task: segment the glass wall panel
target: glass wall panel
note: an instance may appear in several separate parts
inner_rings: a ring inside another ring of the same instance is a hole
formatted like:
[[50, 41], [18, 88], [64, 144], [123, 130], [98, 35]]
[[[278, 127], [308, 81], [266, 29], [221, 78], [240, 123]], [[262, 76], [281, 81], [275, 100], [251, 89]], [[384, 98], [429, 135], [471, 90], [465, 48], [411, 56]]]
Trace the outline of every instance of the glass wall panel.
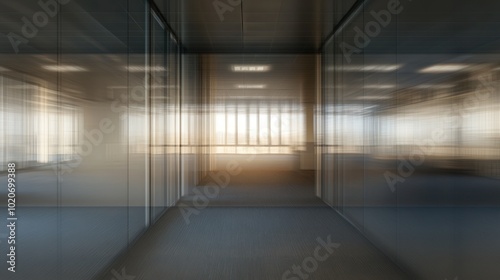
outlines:
[[183, 136], [181, 141], [182, 147], [181, 159], [182, 167], [182, 196], [190, 194], [193, 187], [197, 186], [201, 179], [198, 170], [199, 166], [203, 160], [201, 154], [201, 127], [200, 123], [201, 97], [201, 68], [200, 57], [195, 54], [186, 54], [182, 56], [182, 92], [181, 96], [182, 110], [181, 114], [182, 118], [181, 135]]
[[[35, 1], [31, 4], [25, 1], [0, 4], [3, 18], [0, 25], [3, 31], [23, 34], [23, 18], [33, 19], [32, 15], [37, 13], [37, 28], [31, 29], [34, 35], [13, 45], [6, 36], [0, 45], [0, 136], [0, 197], [6, 197], [8, 163], [15, 162], [18, 188], [17, 213], [20, 223], [17, 236], [22, 242], [17, 251], [20, 262], [16, 274], [1, 270], [0, 279], [92, 279], [97, 277], [144, 232], [166, 207], [175, 205], [180, 196], [180, 51], [181, 47], [165, 27], [162, 17], [156, 19], [156, 26], [152, 26], [152, 15], [148, 1], [53, 1], [50, 12]], [[2, 199], [0, 217], [7, 218], [6, 201]], [[197, 123], [194, 116], [190, 123]]]
[[[30, 21], [32, 15], [40, 9], [36, 2], [18, 3], [4, 1], [0, 3], [1, 18], [0, 67], [0, 218], [5, 224], [0, 231], [0, 242], [4, 263], [0, 272], [0, 279], [48, 279], [49, 276], [58, 275], [60, 265], [59, 252], [60, 247], [58, 209], [61, 182], [58, 176], [58, 165], [60, 161], [59, 141], [67, 159], [68, 149], [76, 141], [75, 128], [81, 123], [81, 109], [68, 97], [69, 92], [62, 93], [58, 90], [57, 83], [58, 76], [56, 72], [47, 71], [44, 67], [57, 61], [57, 56], [52, 50], [58, 47], [57, 34], [57, 19], [46, 20], [43, 28], [34, 33], [30, 30], [30, 38], [25, 38], [22, 29], [24, 16]], [[8, 192], [8, 177], [15, 186], [15, 216], [8, 216]], [[6, 263], [7, 246], [16, 245], [16, 274], [6, 270], [11, 266]], [[17, 244], [8, 244], [7, 218], [16, 218], [16, 236]], [[64, 125], [66, 134], [58, 134], [59, 128]], [[14, 172], [9, 172], [9, 163], [15, 163]], [[21, 269], [22, 265], [30, 269]], [[38, 229], [32, 232], [31, 228]]]
[[[153, 221], [157, 220], [166, 208], [167, 204], [167, 176], [166, 171], [168, 167], [166, 163], [166, 152], [169, 147], [166, 145], [166, 141], [170, 142], [175, 135], [165, 133], [167, 129], [170, 131], [175, 123], [172, 119], [176, 117], [170, 110], [169, 103], [167, 94], [168, 90], [166, 86], [169, 82], [166, 78], [167, 48], [168, 48], [165, 36], [166, 32], [162, 22], [154, 12], [153, 13], [151, 24], [151, 114], [151, 191], [152, 217]], [[169, 120], [167, 124], [165, 120]]]
[[[59, 123], [58, 135], [63, 136], [78, 131], [78, 137], [76, 143], [67, 149], [65, 144], [68, 140], [59, 138], [59, 151], [62, 169], [60, 176], [60, 231], [59, 236], [61, 264], [61, 278], [82, 279], [90, 279], [112, 261], [115, 254], [126, 248], [128, 244], [128, 141], [126, 137], [127, 125], [123, 120], [128, 112], [113, 110], [116, 100], [127, 104], [126, 88], [128, 79], [126, 54], [128, 50], [127, 41], [128, 31], [115, 26], [127, 26], [128, 18], [123, 1], [108, 1], [104, 3], [96, 1], [73, 1], [61, 8], [61, 21], [59, 25], [59, 36], [58, 61], [51, 66], [58, 74], [58, 87], [62, 93], [66, 92], [81, 109], [81, 125], [74, 129], [67, 125], [64, 119], [66, 114], [62, 113]], [[91, 230], [90, 224], [94, 225], [100, 230]], [[115, 91], [116, 87], [123, 87], [126, 89]], [[60, 110], [65, 103], [60, 102]]]
[[169, 159], [168, 175], [170, 179], [168, 182], [168, 193], [167, 202], [169, 207], [174, 206], [179, 198], [180, 192], [180, 174], [181, 170], [180, 159], [181, 147], [180, 136], [181, 126], [180, 119], [181, 115], [180, 104], [180, 93], [181, 89], [180, 82], [180, 69], [181, 65], [180, 54], [180, 48], [176, 38], [175, 38], [171, 32], [167, 36], [170, 44], [169, 49], [169, 84], [168, 88], [169, 92], [168, 104], [170, 120], [171, 120], [171, 129], [167, 135], [173, 135], [168, 146], [171, 147], [171, 151], [166, 152]]
[[437, 6], [429, 1], [417, 2], [369, 1], [353, 14], [351, 18], [322, 49], [322, 86], [318, 132], [322, 197], [354, 224], [376, 245], [418, 279], [489, 279], [500, 272], [493, 261], [495, 254], [488, 248], [499, 248], [498, 238], [493, 238], [500, 230], [495, 221], [499, 213], [500, 192], [498, 192], [500, 151], [498, 138], [499, 130], [498, 73], [500, 37], [490, 32], [498, 20], [498, 13], [492, 12], [499, 4], [492, 1], [467, 2], [442, 1]]
[[150, 137], [149, 132], [149, 89], [148, 78], [149, 72], [146, 66], [149, 64], [146, 43], [149, 43], [149, 34], [145, 32], [149, 28], [147, 6], [145, 1], [128, 0], [129, 15], [128, 22], [128, 43], [129, 47], [128, 60], [129, 67], [128, 76], [128, 84], [125, 89], [128, 98], [126, 99], [127, 117], [123, 117], [125, 138], [128, 138], [128, 200], [129, 242], [133, 242], [137, 238], [139, 234], [145, 230], [150, 221], [149, 196], [149, 177], [150, 173], [149, 142]]

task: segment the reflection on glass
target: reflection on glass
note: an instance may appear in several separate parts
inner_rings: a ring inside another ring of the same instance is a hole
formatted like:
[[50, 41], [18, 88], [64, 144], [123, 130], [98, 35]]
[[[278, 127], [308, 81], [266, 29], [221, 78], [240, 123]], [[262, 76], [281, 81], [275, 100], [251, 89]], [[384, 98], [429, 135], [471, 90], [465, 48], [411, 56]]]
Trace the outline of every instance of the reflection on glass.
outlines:
[[[484, 35], [490, 23], [482, 23], [484, 15], [488, 14], [488, 20], [498, 21], [498, 14], [485, 12], [498, 5], [493, 1], [481, 1], [480, 5], [446, 1], [438, 8], [427, 1], [416, 3], [406, 2], [402, 13], [367, 44], [362, 51], [348, 54], [340, 47], [340, 43], [354, 43], [356, 32], [373, 23], [374, 12], [381, 11], [387, 2], [371, 1], [324, 45], [321, 59], [322, 81], [321, 100], [317, 109], [317, 151], [322, 198], [359, 228], [373, 243], [420, 279], [446, 278], [442, 275], [455, 275], [459, 278], [489, 279], [500, 272], [493, 260], [498, 254], [483, 254], [487, 248], [499, 247], [498, 239], [479, 232], [500, 232], [497, 220], [500, 202], [500, 98], [499, 90], [500, 78], [497, 35]], [[474, 29], [467, 46], [459, 43], [463, 35]], [[445, 265], [435, 265], [428, 256], [447, 261]], [[467, 15], [467, 19], [454, 21], [459, 15]], [[434, 21], [432, 30], [422, 27]], [[432, 5], [433, 13], [427, 11]]]
[[0, 145], [2, 152], [1, 162], [2, 170], [6, 170], [7, 162], [17, 162], [19, 167], [25, 168], [50, 165], [55, 163], [59, 160], [64, 161], [70, 161], [74, 159], [78, 152], [77, 146], [81, 143], [83, 135], [80, 131], [83, 119], [81, 108], [71, 99], [59, 93], [59, 97], [63, 99], [65, 103], [59, 104], [58, 93], [38, 85], [8, 77], [0, 76], [1, 83], [2, 109], [0, 115], [0, 121], [2, 125], [2, 137], [0, 137]]

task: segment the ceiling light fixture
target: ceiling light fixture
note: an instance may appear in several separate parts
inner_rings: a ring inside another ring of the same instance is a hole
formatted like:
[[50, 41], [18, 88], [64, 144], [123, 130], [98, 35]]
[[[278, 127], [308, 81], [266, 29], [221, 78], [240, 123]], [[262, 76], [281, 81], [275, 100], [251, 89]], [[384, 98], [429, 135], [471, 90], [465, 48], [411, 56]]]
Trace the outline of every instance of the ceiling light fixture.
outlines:
[[400, 64], [371, 64], [369, 65], [349, 65], [337, 67], [332, 66], [328, 67], [329, 72], [334, 70], [334, 69], [338, 71], [359, 72], [391, 72], [395, 71], [399, 69], [404, 65]]
[[42, 66], [42, 68], [49, 71], [62, 72], [84, 72], [89, 70], [79, 66], [65, 65], [44, 65], [46, 66]]
[[125, 69], [130, 72], [147, 72], [145, 71], [160, 72], [167, 71], [165, 67], [161, 66], [155, 66], [149, 67], [138, 65], [133, 65], [131, 66], [126, 66]]
[[389, 84], [375, 84], [371, 85], [365, 85], [364, 88], [367, 89], [392, 89], [396, 87], [395, 85]]
[[239, 89], [262, 89], [266, 88], [266, 85], [261, 84], [258, 84], [254, 85], [237, 85], [236, 87]]
[[420, 70], [419, 73], [443, 73], [460, 71], [465, 69], [471, 65], [461, 64], [437, 64]]
[[451, 84], [440, 84], [442, 85], [436, 84], [421, 84], [416, 86], [413, 88], [422, 89], [447, 89], [452, 88], [455, 86]]
[[362, 97], [358, 97], [357, 99], [362, 100], [387, 100], [392, 98], [388, 96], [360, 96]]
[[268, 65], [233, 65], [231, 69], [232, 69], [233, 72], [267, 72], [272, 68]]

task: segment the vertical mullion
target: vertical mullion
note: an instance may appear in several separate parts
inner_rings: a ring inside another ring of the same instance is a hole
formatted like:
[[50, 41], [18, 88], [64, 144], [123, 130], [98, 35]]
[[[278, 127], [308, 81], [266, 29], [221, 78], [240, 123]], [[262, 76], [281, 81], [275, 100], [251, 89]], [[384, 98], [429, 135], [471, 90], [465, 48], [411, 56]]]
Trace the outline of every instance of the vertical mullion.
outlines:
[[[4, 76], [0, 75], [0, 122], [3, 132], [1, 138], [2, 136], [2, 142], [0, 146], [0, 150], [2, 163], [2, 167], [7, 164], [6, 161], [5, 148], [6, 150], [6, 136], [7, 132], [5, 118], [5, 103], [4, 105], [5, 100], [3, 84], [3, 77]], [[8, 169], [7, 167], [6, 170]]]
[[234, 142], [236, 146], [235, 147], [235, 151], [236, 151], [239, 144], [238, 124], [239, 118], [238, 114], [239, 114], [238, 102], [235, 100], [233, 104], [230, 105], [233, 107], [232, 111], [234, 116], [233, 117], [234, 121], [233, 130], [235, 134], [235, 140]]
[[270, 153], [272, 145], [271, 132], [271, 106], [268, 105], [267, 108], [267, 125], [268, 131], [267, 129], [268, 139], [268, 153]]
[[[170, 151], [175, 143], [171, 143], [172, 138], [175, 139], [175, 137], [167, 136], [169, 130], [176, 134], [175, 117], [174, 113], [174, 118], [173, 127], [170, 126], [171, 111], [176, 112], [172, 109], [171, 88], [169, 87], [170, 83], [170, 76], [172, 72], [171, 71], [167, 80], [166, 74], [157, 74], [155, 71], [155, 75], [162, 75], [161, 78], [159, 87], [162, 88], [161, 92], [162, 94], [161, 99], [162, 111], [161, 111], [163, 122], [163, 126], [160, 128], [164, 135], [161, 135], [162, 143], [161, 152], [162, 150], [163, 168], [164, 169], [163, 176], [163, 199], [162, 212], [169, 204], [171, 184], [170, 184], [172, 169], [170, 163], [171, 163], [171, 159], [169, 155]], [[170, 57], [169, 53], [170, 49], [170, 45], [168, 39], [169, 33], [163, 28], [163, 37], [159, 40], [162, 40], [161, 59], [160, 58], [161, 66], [171, 70], [173, 69], [170, 67], [166, 67], [170, 62]], [[155, 20], [161, 22], [159, 17]], [[157, 67], [156, 63], [152, 67]], [[162, 21], [161, 25], [163, 25]]]
[[283, 110], [283, 106], [280, 104], [278, 104], [278, 139], [279, 139], [278, 144], [280, 146], [280, 150], [281, 152], [282, 142], [282, 126]]
[[248, 102], [245, 102], [245, 107], [246, 125], [246, 132], [245, 130], [246, 141], [247, 145], [246, 143], [247, 149], [250, 145], [250, 113], [249, 106]]
[[151, 23], [152, 16], [148, 1], [146, 1], [145, 4], [146, 20], [145, 18], [146, 26], [145, 51], [145, 88], [146, 102], [145, 107], [146, 135], [149, 139], [146, 139], [146, 151], [145, 156], [146, 168], [145, 172], [146, 176], [145, 181], [145, 205], [146, 209], [145, 214], [145, 225], [147, 229], [151, 224], [152, 216], [151, 193], [152, 195], [151, 184], [151, 166], [152, 162], [151, 151], [151, 142], [152, 138], [151, 131], [151, 98], [150, 89], [151, 77], [149, 71], [151, 63], [151, 53], [152, 49], [150, 40], [152, 40], [152, 36]]
[[239, 105], [240, 105], [238, 101], [235, 101], [234, 108], [234, 137], [236, 137], [235, 141], [236, 145], [235, 150], [236, 152], [240, 143], [240, 137], [238, 129], [238, 123], [240, 118], [240, 114], [239, 109], [240, 109]]
[[228, 113], [227, 107], [224, 99], [224, 102], [221, 102], [220, 106], [221, 105], [222, 105], [224, 109], [224, 121], [225, 119], [224, 128], [224, 133], [225, 139], [223, 144], [225, 152], [228, 144], [228, 117], [227, 113]]
[[257, 108], [256, 106], [257, 112], [257, 144], [259, 147], [260, 148], [261, 143], [260, 130], [261, 132], [260, 125], [261, 106], [260, 106], [261, 104], [258, 100], [257, 103]]

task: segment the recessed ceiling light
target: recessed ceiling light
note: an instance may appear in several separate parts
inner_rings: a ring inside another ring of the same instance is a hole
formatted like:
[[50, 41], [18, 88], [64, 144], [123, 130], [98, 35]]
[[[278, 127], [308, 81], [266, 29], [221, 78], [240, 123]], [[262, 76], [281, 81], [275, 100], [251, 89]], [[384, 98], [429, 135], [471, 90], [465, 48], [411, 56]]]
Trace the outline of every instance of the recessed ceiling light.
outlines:
[[239, 89], [262, 89], [266, 88], [266, 85], [258, 84], [254, 84], [256, 85], [237, 85], [236, 87]]
[[232, 71], [235, 72], [265, 72], [269, 71], [271, 67], [268, 65], [233, 65], [232, 67]]
[[130, 72], [144, 72], [148, 71], [159, 72], [166, 71], [166, 68], [162, 66], [157, 66], [149, 67], [138, 65], [133, 65], [131, 66], [126, 66], [125, 69]]
[[380, 65], [374, 64], [376, 65], [366, 65], [362, 67], [362, 70], [368, 72], [390, 72], [395, 71], [401, 68], [403, 66], [399, 64], [393, 64], [395, 65], [390, 64], [384, 65]]
[[88, 70], [84, 68], [79, 66], [67, 65], [46, 65], [42, 67], [44, 68], [44, 69], [49, 71], [64, 72], [83, 72]]
[[367, 65], [349, 65], [337, 67], [331, 66], [327, 70], [332, 71], [335, 69], [339, 71], [360, 72], [391, 72], [395, 71], [399, 69], [404, 65], [401, 64], [371, 64]]
[[28, 84], [24, 84], [22, 85], [17, 85], [11, 86], [7, 86], [7, 88], [12, 89], [18, 89], [22, 90], [29, 89], [37, 89], [38, 87], [39, 86]]
[[[177, 86], [173, 85], [153, 85], [149, 87], [155, 89], [169, 88], [170, 89], [177, 88]], [[131, 87], [125, 86], [109, 86], [108, 89], [113, 90], [119, 90], [128, 89]]]
[[365, 85], [364, 88], [367, 89], [392, 89], [396, 87], [396, 85], [388, 84], [375, 84], [371, 85]]
[[174, 89], [178, 87], [174, 85], [173, 85], [152, 85], [151, 88], [154, 89]]
[[413, 88], [422, 89], [447, 89], [452, 88], [455, 86], [451, 84], [421, 84], [416, 86]]
[[471, 65], [463, 64], [438, 64], [420, 70], [419, 73], [442, 73], [460, 71], [470, 66]]
[[387, 100], [392, 98], [388, 96], [360, 96], [362, 97], [358, 97], [357, 99], [362, 100]]

